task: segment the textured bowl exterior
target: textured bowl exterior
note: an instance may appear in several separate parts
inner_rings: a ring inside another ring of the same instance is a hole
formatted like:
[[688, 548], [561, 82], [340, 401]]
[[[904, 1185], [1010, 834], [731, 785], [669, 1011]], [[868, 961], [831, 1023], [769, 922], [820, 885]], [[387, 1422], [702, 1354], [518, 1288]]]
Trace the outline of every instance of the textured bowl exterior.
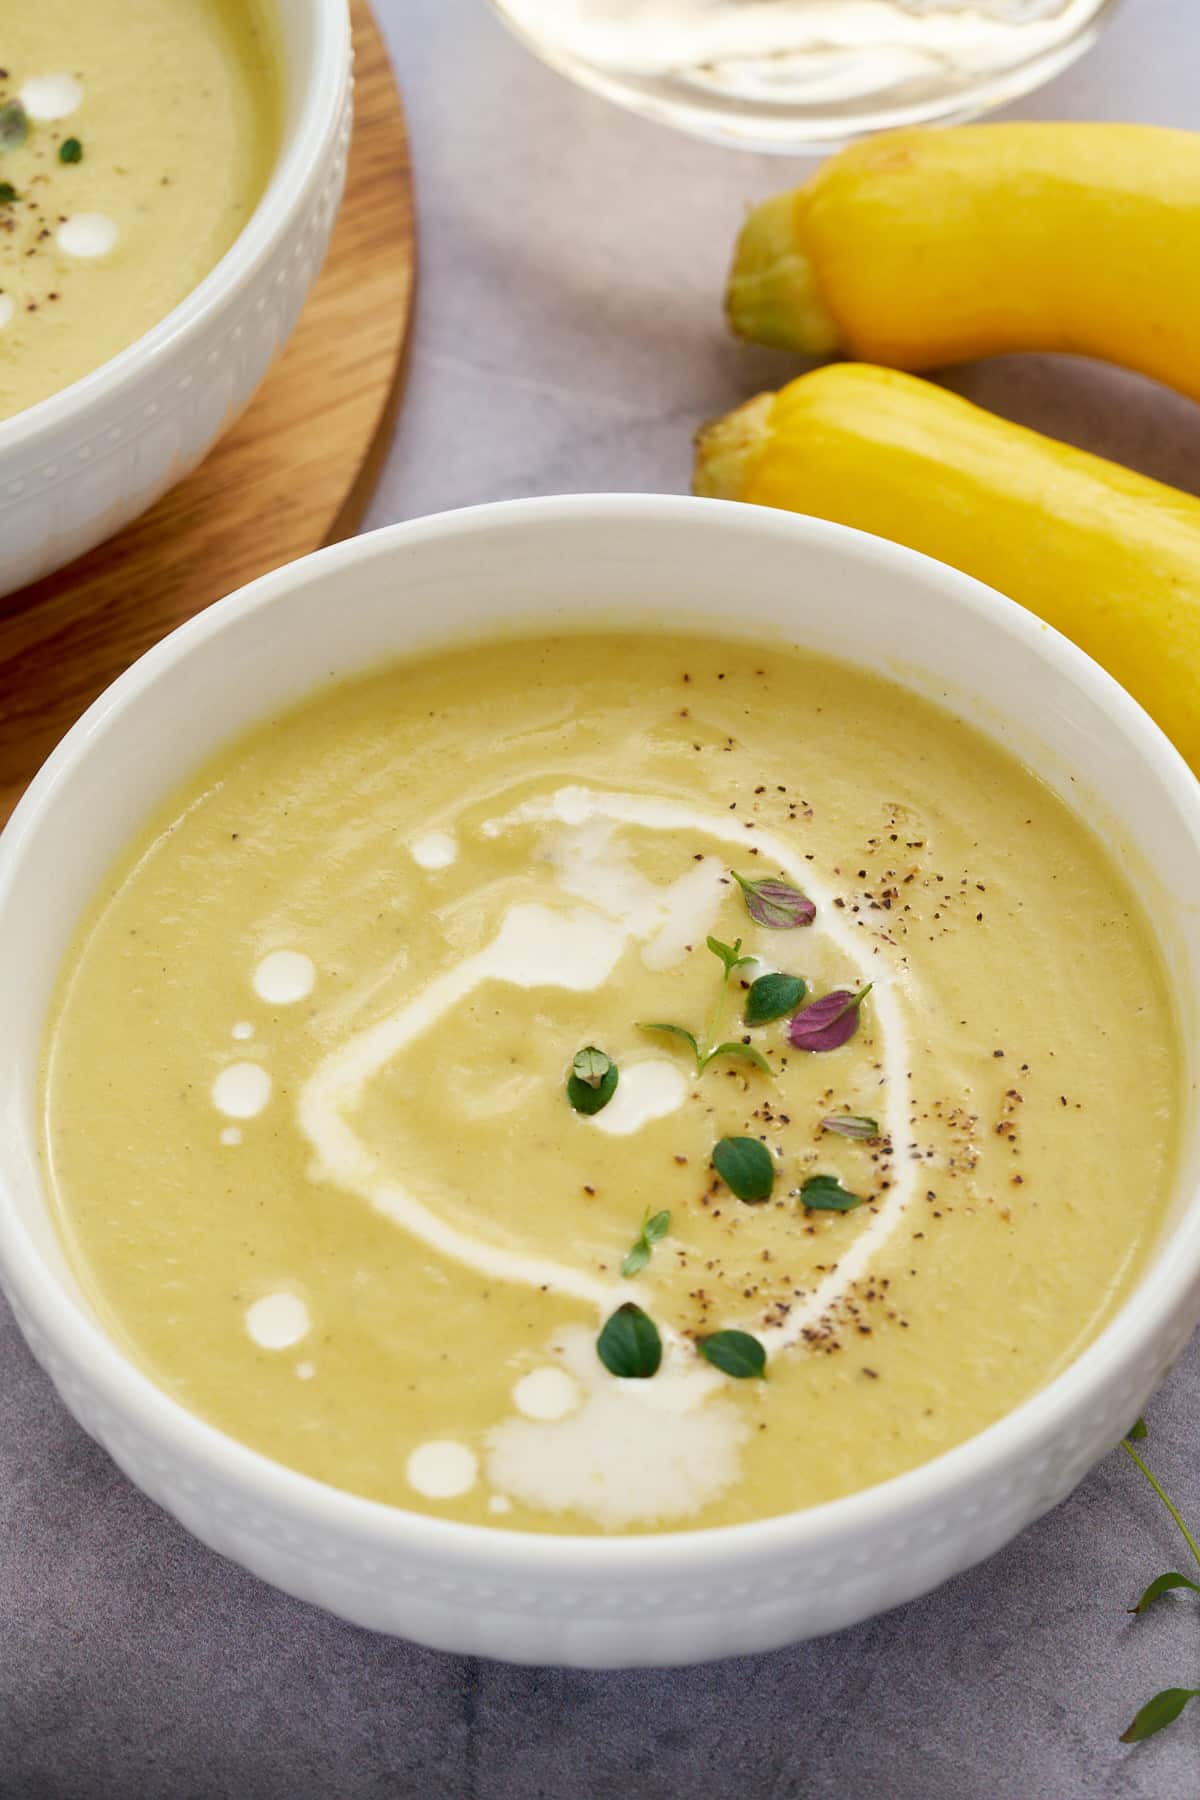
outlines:
[[458, 1544], [413, 1546], [334, 1517], [314, 1522], [252, 1480], [244, 1484], [214, 1470], [206, 1457], [183, 1456], [110, 1405], [85, 1366], [64, 1358], [4, 1282], [23, 1334], [73, 1416], [134, 1483], [205, 1544], [282, 1590], [365, 1627], [448, 1651], [524, 1663], [601, 1667], [678, 1665], [767, 1650], [843, 1628], [927, 1592], [997, 1551], [1028, 1525], [1066, 1497], [1096, 1462], [1117, 1443], [1185, 1346], [1200, 1315], [1198, 1287], [1156, 1336], [1154, 1346], [1061, 1434], [1027, 1446], [1009, 1459], [1000, 1478], [987, 1470], [935, 1503], [886, 1512], [870, 1526], [831, 1527], [818, 1541], [790, 1548], [766, 1543], [756, 1552], [743, 1527], [726, 1548], [719, 1533], [693, 1534], [693, 1556], [653, 1559], [623, 1575], [588, 1557], [574, 1571], [536, 1553], [545, 1540], [531, 1539], [512, 1555], [512, 1534], [494, 1533], [468, 1557]]
[[[352, 119], [349, 41], [338, 80], [325, 80], [327, 101], [295, 184], [270, 189], [234, 246], [188, 300], [208, 289], [212, 302], [195, 309], [186, 301], [160, 325], [105, 366], [37, 407], [0, 423], [0, 596], [39, 578], [82, 554], [138, 516], [197, 465], [245, 408], [293, 329], [325, 254], [344, 186]], [[340, 12], [342, 0], [309, 0], [313, 14]]]
[[[1067, 1494], [1133, 1421], [1200, 1319], [1200, 1109], [1192, 1107], [1173, 1214], [1156, 1258], [1112, 1323], [1058, 1378], [983, 1434], [908, 1474], [832, 1505], [732, 1528], [619, 1538], [539, 1536], [460, 1525], [345, 1495], [269, 1461], [186, 1413], [127, 1359], [74, 1287], [50, 1220], [37, 1154], [38, 1048], [61, 951], [104, 867], [156, 801], [206, 752], [276, 704], [388, 654], [467, 638], [514, 621], [550, 629], [607, 601], [629, 621], [705, 624], [761, 642], [780, 636], [893, 669], [906, 656], [911, 686], [947, 699], [1079, 800], [1105, 795], [1107, 835], [1121, 854], [1153, 859], [1164, 885], [1154, 911], [1173, 981], [1184, 997], [1185, 1074], [1194, 1092], [1200, 1076], [1200, 787], [1141, 709], [1080, 652], [999, 595], [920, 556], [823, 522], [714, 502], [636, 495], [509, 503], [397, 526], [316, 554], [221, 602], [153, 650], [100, 699], [49, 760], [0, 842], [0, 1278], [26, 1338], [72, 1413], [136, 1483], [208, 1545], [285, 1590], [365, 1626], [445, 1649], [517, 1661], [599, 1666], [682, 1663], [766, 1649], [839, 1628], [918, 1595], [990, 1554]], [[753, 617], [727, 608], [733, 580], [753, 562], [759, 587]], [[912, 648], [912, 607], [922, 604], [928, 629]]]

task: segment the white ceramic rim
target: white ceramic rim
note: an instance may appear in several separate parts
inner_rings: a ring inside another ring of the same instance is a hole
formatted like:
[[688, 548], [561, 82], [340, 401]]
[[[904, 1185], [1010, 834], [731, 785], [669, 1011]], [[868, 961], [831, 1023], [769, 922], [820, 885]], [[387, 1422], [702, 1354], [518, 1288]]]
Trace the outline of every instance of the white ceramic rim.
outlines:
[[[48, 1339], [79, 1367], [118, 1417], [131, 1418], [152, 1441], [259, 1502], [277, 1506], [312, 1529], [418, 1557], [425, 1551], [468, 1565], [549, 1571], [576, 1579], [676, 1575], [695, 1564], [710, 1568], [816, 1549], [945, 1505], [956, 1489], [995, 1476], [1034, 1442], [1052, 1442], [1077, 1411], [1095, 1404], [1116, 1373], [1150, 1351], [1161, 1320], [1183, 1304], [1200, 1275], [1200, 1190], [1170, 1232], [1170, 1256], [1159, 1255], [1114, 1319], [1058, 1377], [987, 1429], [917, 1468], [839, 1500], [745, 1524], [613, 1537], [530, 1533], [444, 1520], [354, 1495], [278, 1464], [195, 1416], [161, 1390], [74, 1304], [68, 1306], [15, 1212], [0, 1204], [0, 1254], [19, 1297]], [[678, 496], [599, 494], [507, 501], [436, 514], [348, 539], [267, 574], [200, 613], [150, 650], [99, 697], [55, 749], [25, 794], [0, 839], [0, 907], [4, 902], [28, 837], [109, 720], [153, 685], [160, 673], [242, 616], [279, 603], [293, 586], [431, 538], [483, 531], [507, 520], [529, 526], [576, 516], [612, 524], [654, 516], [680, 523], [700, 510], [721, 515], [730, 529], [828, 543], [878, 567], [907, 570], [1050, 663], [1107, 712], [1117, 732], [1142, 753], [1184, 818], [1200, 854], [1200, 785], [1171, 743], [1132, 697], [1073, 643], [1018, 605], [967, 575], [892, 542], [814, 518], [735, 503]]]
[[66, 425], [118, 391], [132, 372], [149, 373], [191, 332], [218, 319], [270, 258], [287, 232], [331, 148], [341, 117], [342, 102], [352, 61], [348, 0], [308, 0], [314, 35], [311, 62], [313, 77], [304, 91], [295, 124], [287, 133], [265, 189], [251, 217], [221, 259], [165, 317], [115, 355], [69, 385], [0, 422], [0, 457]]

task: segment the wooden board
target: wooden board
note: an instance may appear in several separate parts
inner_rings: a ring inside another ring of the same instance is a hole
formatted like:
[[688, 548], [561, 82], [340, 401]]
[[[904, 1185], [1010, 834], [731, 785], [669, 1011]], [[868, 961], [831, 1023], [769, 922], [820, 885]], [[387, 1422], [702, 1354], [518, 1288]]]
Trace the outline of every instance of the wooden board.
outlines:
[[53, 746], [102, 689], [152, 644], [192, 614], [253, 577], [354, 531], [370, 494], [390, 437], [400, 396], [413, 292], [415, 260], [411, 180], [403, 112], [383, 44], [366, 0], [351, 0], [355, 47], [355, 121], [345, 198], [327, 259], [293, 337], [245, 415], [196, 472], [129, 528], [67, 568], [0, 601], [0, 823]]

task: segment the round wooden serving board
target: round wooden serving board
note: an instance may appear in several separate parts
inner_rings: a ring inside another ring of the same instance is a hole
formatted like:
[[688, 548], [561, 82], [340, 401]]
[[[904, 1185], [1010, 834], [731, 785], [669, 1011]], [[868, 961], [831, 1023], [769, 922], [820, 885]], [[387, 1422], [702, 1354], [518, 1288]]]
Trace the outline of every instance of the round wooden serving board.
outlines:
[[327, 259], [291, 340], [249, 409], [199, 469], [120, 535], [54, 575], [0, 601], [0, 824], [48, 753], [97, 694], [154, 642], [203, 607], [268, 570], [351, 533], [361, 517], [387, 446], [399, 401], [414, 285], [415, 251], [411, 180], [403, 112], [383, 43], [366, 0], [351, 0], [355, 49], [355, 120], [345, 197]]

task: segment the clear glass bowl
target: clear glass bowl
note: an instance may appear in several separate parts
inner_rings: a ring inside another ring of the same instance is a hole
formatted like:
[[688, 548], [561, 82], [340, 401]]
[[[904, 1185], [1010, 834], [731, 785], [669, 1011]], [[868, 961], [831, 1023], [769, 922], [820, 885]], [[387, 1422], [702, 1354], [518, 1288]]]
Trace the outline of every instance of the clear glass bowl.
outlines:
[[960, 120], [1013, 99], [1057, 75], [1092, 45], [1116, 0], [490, 0], [495, 9], [521, 40], [553, 68], [635, 112], [723, 145], [787, 154], [827, 150], [861, 135], [896, 126]]

